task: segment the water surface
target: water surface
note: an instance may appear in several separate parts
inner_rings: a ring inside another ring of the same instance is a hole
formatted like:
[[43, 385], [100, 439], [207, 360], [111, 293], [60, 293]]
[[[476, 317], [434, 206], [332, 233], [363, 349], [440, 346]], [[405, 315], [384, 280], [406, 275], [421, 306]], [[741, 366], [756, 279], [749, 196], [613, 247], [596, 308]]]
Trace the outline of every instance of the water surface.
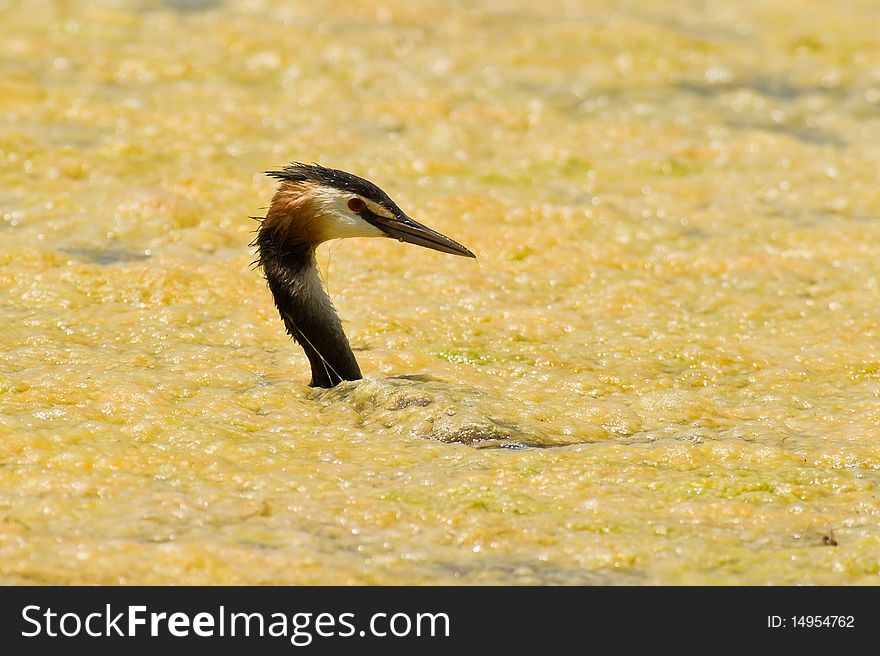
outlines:
[[[153, 1], [72, 3], [0, 1], [0, 552], [0, 581], [7, 583], [879, 584], [880, 580], [880, 312], [877, 301], [880, 254], [880, 11], [873, 2], [572, 2], [385, 2]], [[383, 240], [348, 240], [319, 250], [324, 276], [367, 379], [324, 392], [309, 389], [308, 361], [285, 333], [248, 244], [274, 184], [260, 173], [296, 159], [349, 170], [376, 181], [411, 215], [473, 249], [476, 262]]]

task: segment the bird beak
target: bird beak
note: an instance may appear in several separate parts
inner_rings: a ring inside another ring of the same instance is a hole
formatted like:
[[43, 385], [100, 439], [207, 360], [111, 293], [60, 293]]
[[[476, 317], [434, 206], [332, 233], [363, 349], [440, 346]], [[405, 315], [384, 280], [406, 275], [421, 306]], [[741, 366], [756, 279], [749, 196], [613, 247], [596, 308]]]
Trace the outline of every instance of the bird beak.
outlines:
[[477, 258], [469, 249], [449, 238], [425, 226], [406, 216], [391, 219], [376, 215], [373, 215], [371, 222], [389, 237], [394, 238], [400, 241], [414, 244], [442, 252], [472, 258]]

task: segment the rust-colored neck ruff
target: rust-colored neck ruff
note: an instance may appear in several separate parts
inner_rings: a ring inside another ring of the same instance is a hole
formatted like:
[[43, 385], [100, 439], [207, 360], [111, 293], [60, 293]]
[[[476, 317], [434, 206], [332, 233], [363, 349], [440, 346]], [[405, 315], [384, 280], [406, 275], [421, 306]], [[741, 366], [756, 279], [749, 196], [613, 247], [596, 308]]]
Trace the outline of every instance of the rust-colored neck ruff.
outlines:
[[333, 387], [343, 380], [357, 380], [362, 378], [361, 372], [331, 301], [321, 283], [315, 258], [315, 243], [309, 223], [309, 203], [314, 202], [306, 190], [293, 183], [285, 183], [276, 193], [266, 217], [259, 228], [256, 241], [259, 263], [263, 270], [276, 305], [289, 333], [304, 350], [311, 364], [312, 378], [310, 385], [314, 387]]

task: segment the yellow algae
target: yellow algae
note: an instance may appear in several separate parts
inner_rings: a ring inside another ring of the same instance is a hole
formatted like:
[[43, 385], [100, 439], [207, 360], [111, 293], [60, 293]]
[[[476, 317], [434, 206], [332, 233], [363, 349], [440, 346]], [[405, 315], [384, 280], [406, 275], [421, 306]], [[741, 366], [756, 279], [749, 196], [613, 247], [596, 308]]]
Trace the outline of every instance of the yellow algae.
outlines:
[[[340, 0], [319, 3], [211, 2], [183, 11], [175, 1], [70, 3], [0, 2], [0, 306], [0, 582], [11, 584], [880, 584], [880, 382], [878, 286], [880, 254], [880, 55], [873, 45], [880, 23], [870, 4], [690, 2], [504, 2], [458, 3]], [[326, 391], [310, 390], [308, 362], [285, 332], [248, 244], [275, 186], [261, 173], [293, 160], [315, 161], [362, 175], [381, 185], [409, 214], [472, 248], [479, 258], [469, 262], [385, 240], [349, 240], [320, 248], [319, 265], [367, 379]]]

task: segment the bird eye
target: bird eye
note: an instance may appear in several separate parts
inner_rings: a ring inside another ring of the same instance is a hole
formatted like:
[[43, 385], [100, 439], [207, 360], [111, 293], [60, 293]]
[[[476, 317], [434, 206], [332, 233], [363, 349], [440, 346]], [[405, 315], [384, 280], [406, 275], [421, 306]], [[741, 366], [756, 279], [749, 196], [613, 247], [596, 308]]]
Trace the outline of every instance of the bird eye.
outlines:
[[360, 198], [354, 197], [349, 199], [347, 203], [348, 208], [355, 213], [359, 213], [365, 209], [366, 203]]

